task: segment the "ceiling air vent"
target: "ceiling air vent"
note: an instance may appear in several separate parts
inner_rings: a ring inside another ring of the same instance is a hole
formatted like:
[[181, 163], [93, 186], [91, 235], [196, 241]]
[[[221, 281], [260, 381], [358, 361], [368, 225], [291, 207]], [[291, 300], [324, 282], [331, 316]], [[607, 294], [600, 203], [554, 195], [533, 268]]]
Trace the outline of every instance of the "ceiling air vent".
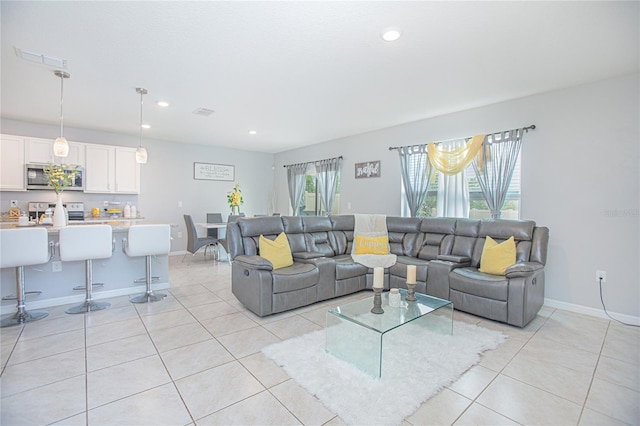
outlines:
[[17, 56], [25, 60], [39, 64], [60, 69], [67, 69], [67, 59], [59, 58], [44, 54], [43, 53], [30, 51], [13, 46]]
[[214, 110], [208, 108], [200, 107], [202, 108], [198, 108], [192, 112], [194, 113], [194, 114], [202, 116], [209, 116], [215, 112]]

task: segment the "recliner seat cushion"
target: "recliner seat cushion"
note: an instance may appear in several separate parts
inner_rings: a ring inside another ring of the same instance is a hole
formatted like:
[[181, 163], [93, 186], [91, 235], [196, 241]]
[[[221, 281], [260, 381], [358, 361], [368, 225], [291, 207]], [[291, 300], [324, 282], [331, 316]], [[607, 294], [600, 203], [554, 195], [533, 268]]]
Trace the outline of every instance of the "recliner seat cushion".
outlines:
[[366, 275], [369, 269], [369, 268], [361, 264], [354, 262], [351, 256], [339, 256], [335, 258], [334, 257], [335, 263], [336, 280], [341, 280], [346, 279], [353, 278]]
[[449, 275], [449, 279], [450, 289], [459, 291], [468, 294], [490, 299], [504, 301], [508, 301], [508, 279], [502, 276], [487, 274], [480, 272], [475, 268], [470, 267], [454, 269]]
[[295, 262], [292, 266], [282, 268], [272, 271], [273, 287], [273, 293], [280, 293], [292, 291], [310, 287], [316, 285], [319, 279], [319, 269], [312, 264]]

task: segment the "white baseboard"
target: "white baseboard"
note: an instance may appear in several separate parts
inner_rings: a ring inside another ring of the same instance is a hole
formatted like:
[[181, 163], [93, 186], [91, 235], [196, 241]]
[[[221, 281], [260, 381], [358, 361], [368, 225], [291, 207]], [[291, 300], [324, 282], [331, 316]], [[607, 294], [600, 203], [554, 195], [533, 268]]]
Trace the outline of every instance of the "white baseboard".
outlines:
[[[75, 303], [81, 303], [85, 300], [86, 294], [84, 291], [76, 295], [54, 298], [41, 301], [27, 301], [27, 311]], [[145, 285], [137, 285], [124, 288], [120, 288], [115, 290], [93, 291], [93, 299], [97, 300], [102, 299], [126, 295], [134, 295], [138, 293], [145, 293]], [[15, 313], [17, 309], [15, 305], [4, 305], [0, 307], [0, 315]], [[169, 282], [158, 283], [152, 284], [152, 290], [162, 290], [171, 288]]]
[[[610, 319], [605, 312], [604, 309], [593, 308], [545, 298], [544, 305], [550, 307], [601, 318]], [[636, 325], [640, 324], [640, 317], [633, 316], [609, 311], [609, 314], [614, 318], [624, 323]]]

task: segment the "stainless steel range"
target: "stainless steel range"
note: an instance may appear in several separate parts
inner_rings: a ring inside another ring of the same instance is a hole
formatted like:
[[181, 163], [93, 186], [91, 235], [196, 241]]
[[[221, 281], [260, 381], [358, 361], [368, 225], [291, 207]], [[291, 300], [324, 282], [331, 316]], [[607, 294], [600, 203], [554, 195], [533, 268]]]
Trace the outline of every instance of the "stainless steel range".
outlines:
[[[29, 202], [29, 220], [39, 220], [40, 216], [45, 213], [48, 208], [55, 209], [55, 203], [37, 202]], [[63, 205], [67, 210], [70, 221], [79, 221], [84, 220], [84, 203], [80, 202], [74, 202], [72, 203], [63, 203]]]

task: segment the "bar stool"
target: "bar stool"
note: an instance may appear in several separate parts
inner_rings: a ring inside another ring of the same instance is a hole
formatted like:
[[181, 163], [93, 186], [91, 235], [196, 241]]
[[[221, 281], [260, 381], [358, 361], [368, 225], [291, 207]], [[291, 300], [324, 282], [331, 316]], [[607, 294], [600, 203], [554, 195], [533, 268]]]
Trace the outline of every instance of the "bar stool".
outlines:
[[144, 303], [155, 302], [163, 299], [168, 295], [161, 293], [153, 293], [151, 286], [152, 281], [157, 281], [160, 277], [153, 277], [151, 273], [151, 257], [155, 255], [164, 255], [170, 252], [171, 237], [170, 234], [170, 225], [166, 224], [156, 224], [152, 225], [134, 225], [129, 228], [127, 238], [123, 240], [123, 251], [130, 257], [146, 256], [146, 277], [133, 281], [136, 283], [146, 282], [146, 293], [131, 298], [129, 302], [136, 303]]
[[47, 263], [51, 257], [48, 248], [48, 234], [46, 229], [42, 228], [6, 229], [0, 230], [0, 268], [16, 267], [16, 288], [17, 312], [11, 317], [3, 319], [0, 324], [1, 328], [39, 320], [47, 316], [49, 312], [39, 311], [27, 312], [25, 305], [25, 294], [40, 294], [40, 291], [25, 292], [25, 286], [24, 267], [27, 266]]
[[112, 241], [112, 228], [108, 225], [78, 225], [61, 228], [59, 233], [60, 257], [61, 261], [74, 261], [85, 260], [85, 283], [86, 297], [84, 303], [70, 308], [65, 311], [66, 313], [75, 314], [105, 309], [111, 305], [107, 302], [97, 302], [93, 300], [92, 293], [93, 282], [92, 271], [92, 260], [97, 259], [106, 259], [112, 256], [114, 244]]

